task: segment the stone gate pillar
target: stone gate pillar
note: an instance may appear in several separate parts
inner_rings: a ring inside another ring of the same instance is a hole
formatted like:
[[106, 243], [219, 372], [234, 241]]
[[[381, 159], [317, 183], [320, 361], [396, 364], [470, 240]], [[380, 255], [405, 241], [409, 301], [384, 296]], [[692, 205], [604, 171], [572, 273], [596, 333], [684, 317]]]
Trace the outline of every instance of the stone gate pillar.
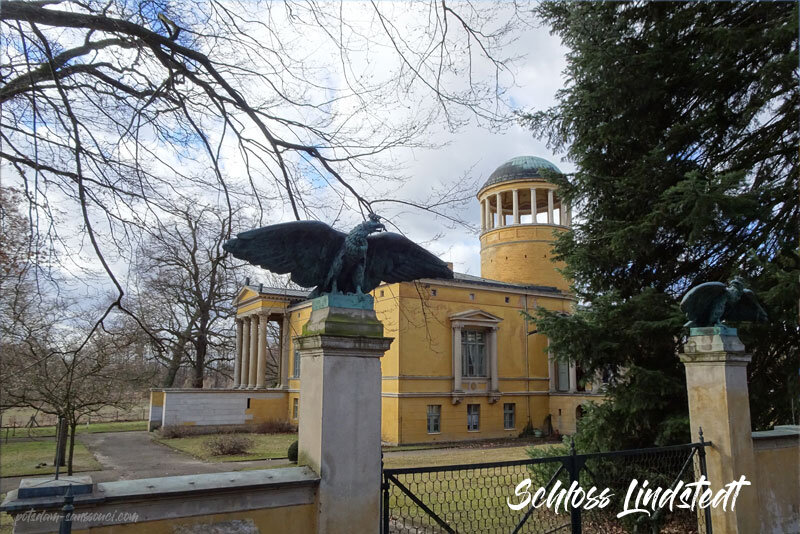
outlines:
[[752, 357], [746, 353], [735, 328], [721, 327], [692, 328], [681, 359], [685, 366], [691, 427], [693, 442], [699, 441], [698, 432], [702, 426], [705, 441], [712, 441], [712, 446], [706, 449], [708, 478], [715, 492], [744, 475], [751, 484], [742, 488], [737, 498], [735, 509], [724, 511], [721, 506], [711, 509], [714, 534], [744, 534], [759, 532], [759, 513], [757, 504], [756, 477], [751, 431], [751, 425], [746, 368]]
[[318, 529], [321, 534], [348, 534], [356, 532], [377, 532], [380, 523], [381, 445], [381, 374], [380, 359], [391, 344], [392, 338], [383, 338], [383, 325], [378, 321], [373, 308], [373, 298], [368, 295], [324, 295], [312, 301], [312, 313], [300, 336], [294, 339], [301, 357], [301, 387], [300, 391], [298, 464], [309, 466], [320, 475]]

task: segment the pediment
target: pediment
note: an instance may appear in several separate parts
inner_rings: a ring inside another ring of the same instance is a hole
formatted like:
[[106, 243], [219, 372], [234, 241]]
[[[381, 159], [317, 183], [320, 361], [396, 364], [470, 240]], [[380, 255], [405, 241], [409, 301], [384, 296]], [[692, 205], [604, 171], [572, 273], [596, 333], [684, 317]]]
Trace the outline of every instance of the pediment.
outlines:
[[474, 324], [495, 325], [501, 322], [501, 318], [490, 313], [479, 309], [472, 309], [453, 314], [448, 317], [453, 322], [461, 322], [465, 324]]
[[244, 285], [237, 294], [235, 298], [233, 299], [232, 304], [235, 306], [242, 302], [259, 296], [257, 292], [251, 289]]

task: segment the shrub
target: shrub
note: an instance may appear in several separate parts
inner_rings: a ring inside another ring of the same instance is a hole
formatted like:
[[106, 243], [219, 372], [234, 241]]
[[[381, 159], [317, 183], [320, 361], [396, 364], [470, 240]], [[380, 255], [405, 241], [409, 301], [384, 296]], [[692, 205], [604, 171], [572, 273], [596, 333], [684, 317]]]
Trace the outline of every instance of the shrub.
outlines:
[[243, 454], [253, 445], [253, 439], [247, 435], [232, 433], [225, 433], [211, 436], [202, 443], [206, 449], [211, 455], [216, 456]]
[[298, 457], [298, 442], [296, 439], [289, 447], [287, 453], [288, 459], [292, 462], [297, 463]]
[[252, 426], [255, 433], [267, 434], [282, 433], [293, 433], [297, 432], [297, 427], [288, 421], [274, 420], [269, 420]]

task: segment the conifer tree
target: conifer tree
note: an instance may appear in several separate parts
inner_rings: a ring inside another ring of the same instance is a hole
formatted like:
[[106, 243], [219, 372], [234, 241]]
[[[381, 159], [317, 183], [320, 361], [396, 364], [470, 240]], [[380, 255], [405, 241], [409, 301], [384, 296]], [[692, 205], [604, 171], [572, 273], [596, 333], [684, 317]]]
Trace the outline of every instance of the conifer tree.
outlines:
[[576, 164], [576, 174], [558, 179], [563, 196], [577, 208], [573, 231], [562, 235], [555, 245], [581, 305], [568, 318], [539, 310], [537, 329], [549, 336], [555, 356], [576, 361], [588, 377], [598, 370], [614, 373], [607, 403], [589, 410], [579, 426], [579, 446], [606, 449], [684, 442], [690, 438], [684, 371], [677, 354], [687, 333], [678, 303], [688, 289], [700, 283], [743, 276], [760, 297], [770, 317], [769, 324], [734, 324], [753, 359], [748, 369], [754, 430], [797, 421], [797, 368], [800, 333], [797, 322], [799, 260], [797, 253], [798, 221], [798, 3], [720, 2], [547, 2], [536, 9], [568, 49], [565, 88], [558, 93], [555, 107], [524, 114], [520, 120]]

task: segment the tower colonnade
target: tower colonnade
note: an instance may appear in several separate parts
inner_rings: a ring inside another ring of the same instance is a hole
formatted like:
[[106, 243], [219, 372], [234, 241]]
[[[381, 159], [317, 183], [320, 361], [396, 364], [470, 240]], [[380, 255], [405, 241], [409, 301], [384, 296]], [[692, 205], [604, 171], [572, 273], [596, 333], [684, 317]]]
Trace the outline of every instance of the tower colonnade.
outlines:
[[531, 188], [529, 180], [522, 183], [507, 183], [493, 188], [479, 198], [481, 213], [481, 228], [483, 233], [498, 228], [512, 225], [529, 224], [547, 224], [567, 227], [571, 226], [571, 208], [558, 194], [555, 185], [544, 183]]

